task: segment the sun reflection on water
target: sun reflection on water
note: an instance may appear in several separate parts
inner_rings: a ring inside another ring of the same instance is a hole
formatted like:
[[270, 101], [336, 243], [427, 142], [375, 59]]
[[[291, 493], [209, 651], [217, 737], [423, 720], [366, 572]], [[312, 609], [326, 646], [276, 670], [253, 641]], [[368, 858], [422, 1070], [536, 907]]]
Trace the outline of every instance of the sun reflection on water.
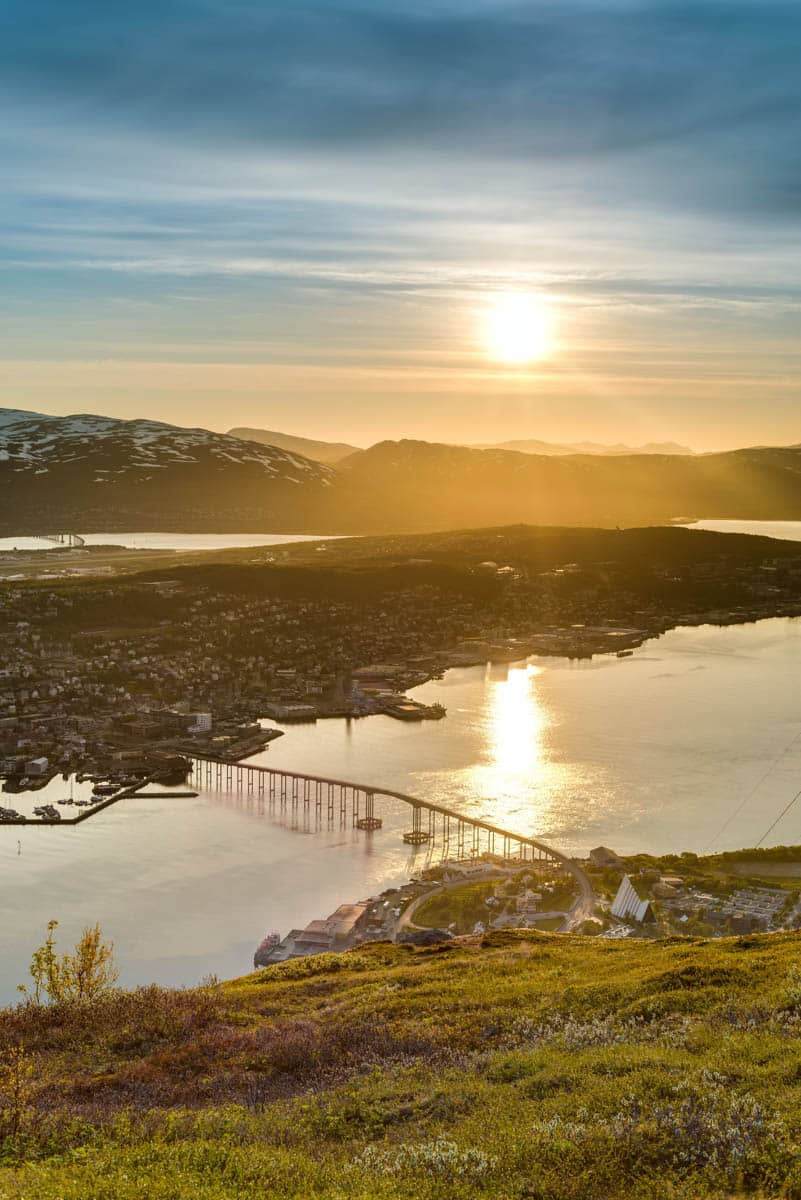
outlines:
[[521, 667], [510, 668], [505, 680], [493, 682], [489, 713], [490, 730], [489, 749], [493, 769], [499, 776], [499, 781], [505, 781], [511, 777], [517, 779], [523, 773], [530, 779], [539, 775], [542, 764], [542, 735], [546, 720], [535, 681], [543, 673], [541, 668], [528, 664]]
[[492, 667], [487, 679], [488, 699], [486, 711], [486, 758], [472, 768], [472, 787], [476, 795], [482, 797], [487, 817], [497, 824], [529, 829], [538, 828], [543, 809], [549, 807], [546, 786], [553, 773], [547, 750], [547, 732], [550, 721], [537, 681], [544, 673], [542, 668], [529, 663], [509, 665], [501, 678], [496, 678]]

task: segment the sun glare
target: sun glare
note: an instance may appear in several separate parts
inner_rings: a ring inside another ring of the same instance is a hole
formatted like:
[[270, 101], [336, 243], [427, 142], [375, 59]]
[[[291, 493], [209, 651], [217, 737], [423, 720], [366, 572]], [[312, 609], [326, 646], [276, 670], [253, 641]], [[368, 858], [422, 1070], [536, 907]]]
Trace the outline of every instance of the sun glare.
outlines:
[[509, 293], [494, 296], [485, 317], [484, 328], [484, 339], [489, 353], [495, 359], [511, 365], [522, 365], [544, 358], [553, 348], [553, 322], [545, 302], [537, 296], [525, 293]]

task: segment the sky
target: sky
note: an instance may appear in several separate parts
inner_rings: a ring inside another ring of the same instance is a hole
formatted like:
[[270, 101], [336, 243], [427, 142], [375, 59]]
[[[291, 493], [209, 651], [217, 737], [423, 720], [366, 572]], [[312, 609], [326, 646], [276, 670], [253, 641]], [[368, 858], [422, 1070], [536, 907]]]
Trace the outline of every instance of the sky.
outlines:
[[[798, 0], [527, 0], [349, 0], [135, 0], [5, 0], [0, 9], [0, 405], [54, 413], [93, 412], [226, 430], [243, 424], [364, 445], [386, 438], [485, 442], [521, 438], [639, 443], [670, 438], [700, 449], [801, 442], [801, 10]], [[509, 294], [530, 299], [550, 330], [547, 348], [531, 362], [505, 362], [488, 339], [488, 314]]]

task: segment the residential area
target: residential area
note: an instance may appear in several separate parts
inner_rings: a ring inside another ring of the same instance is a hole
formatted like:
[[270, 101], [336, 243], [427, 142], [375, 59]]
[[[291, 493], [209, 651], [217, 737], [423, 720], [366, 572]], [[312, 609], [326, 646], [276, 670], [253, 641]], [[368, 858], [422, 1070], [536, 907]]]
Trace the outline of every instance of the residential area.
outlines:
[[[5, 582], [0, 592], [0, 772], [16, 786], [34, 787], [60, 770], [105, 770], [128, 755], [146, 767], [152, 754], [201, 752], [237, 761], [259, 750], [294, 722], [385, 713], [399, 720], [441, 719], [445, 710], [414, 703], [407, 691], [454, 666], [550, 655], [580, 658], [613, 653], [621, 656], [675, 624], [722, 623], [800, 611], [801, 559], [759, 560], [742, 564], [721, 558], [675, 566], [657, 562], [636, 569], [626, 562], [564, 563], [539, 571], [529, 562], [480, 557], [481, 540], [474, 559], [446, 569], [425, 556], [385, 569], [328, 569], [270, 567], [266, 576], [256, 567], [230, 575], [212, 563], [205, 571], [177, 571], [174, 578], [125, 577], [75, 581]], [[417, 538], [423, 554], [429, 543]]]

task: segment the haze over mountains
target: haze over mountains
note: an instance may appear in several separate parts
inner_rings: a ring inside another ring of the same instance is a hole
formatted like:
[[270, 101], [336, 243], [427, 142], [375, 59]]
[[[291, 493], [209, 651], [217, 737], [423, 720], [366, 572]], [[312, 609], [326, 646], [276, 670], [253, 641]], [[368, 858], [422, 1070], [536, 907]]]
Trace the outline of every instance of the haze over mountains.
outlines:
[[551, 456], [560, 456], [576, 454], [588, 454], [606, 456], [614, 456], [638, 454], [653, 454], [686, 455], [694, 453], [691, 448], [674, 442], [656, 443], [648, 443], [634, 448], [621, 443], [615, 444], [604, 444], [592, 442], [583, 442], [571, 444], [554, 443], [535, 439], [523, 439], [494, 444], [477, 444], [469, 447], [475, 449], [502, 449], [524, 453]]
[[334, 464], [354, 453], [359, 452], [360, 448], [346, 443], [335, 443], [311, 439], [274, 431], [243, 427], [237, 427], [228, 431], [228, 436], [278, 447], [326, 464]]
[[[504, 449], [523, 453], [556, 456], [575, 454], [592, 454], [614, 456], [630, 454], [693, 454], [692, 448], [674, 442], [650, 443], [637, 447], [631, 447], [620, 443], [609, 445], [587, 441], [573, 444], [552, 442], [536, 439], [522, 439], [500, 443], [472, 444], [467, 448], [478, 449]], [[276, 446], [295, 452], [324, 463], [335, 464], [358, 452], [361, 448], [345, 443], [320, 441], [279, 432], [253, 428], [237, 427], [228, 431], [230, 436]]]
[[717, 454], [539, 455], [497, 448], [484, 449], [407, 440], [389, 441], [350, 454], [334, 468], [286, 449], [226, 435], [143, 420], [125, 421], [83, 414], [63, 418], [0, 409], [0, 523], [8, 535], [57, 531], [187, 530], [212, 532], [353, 533], [439, 530], [511, 524], [607, 526], [657, 524], [679, 518], [801, 519], [801, 447], [759, 447]]

